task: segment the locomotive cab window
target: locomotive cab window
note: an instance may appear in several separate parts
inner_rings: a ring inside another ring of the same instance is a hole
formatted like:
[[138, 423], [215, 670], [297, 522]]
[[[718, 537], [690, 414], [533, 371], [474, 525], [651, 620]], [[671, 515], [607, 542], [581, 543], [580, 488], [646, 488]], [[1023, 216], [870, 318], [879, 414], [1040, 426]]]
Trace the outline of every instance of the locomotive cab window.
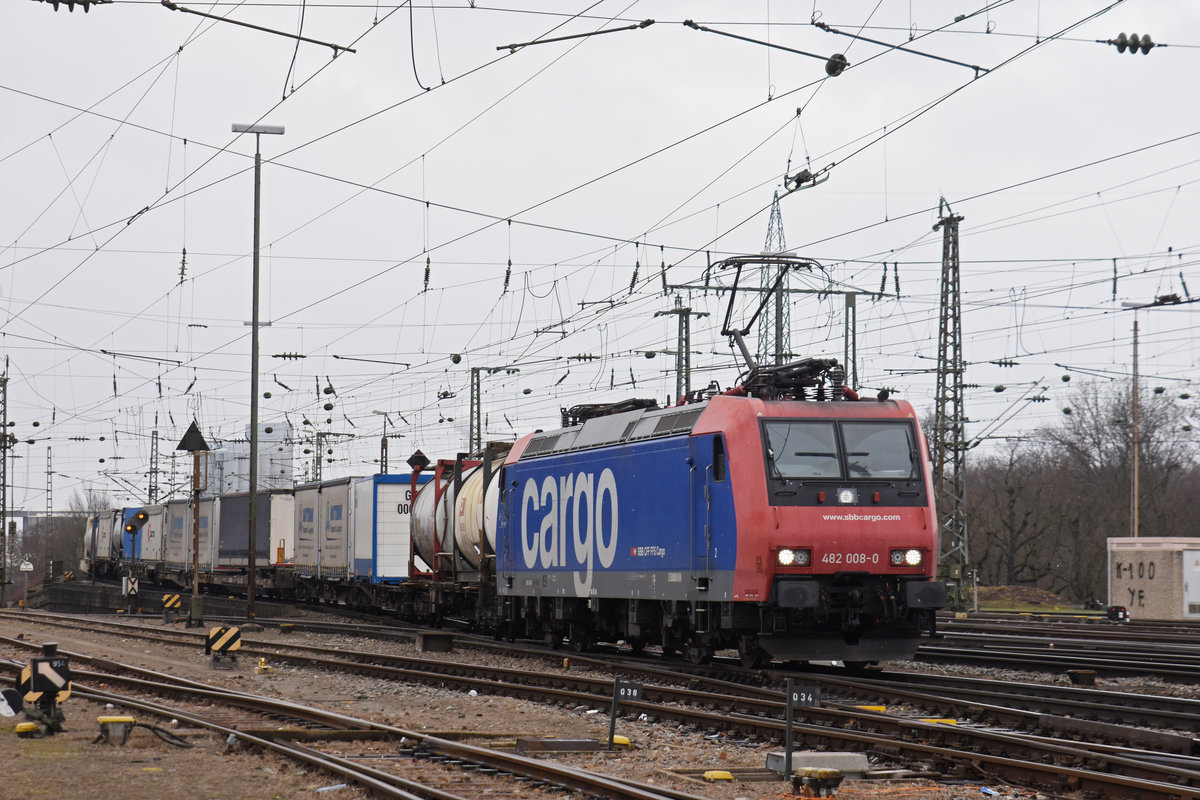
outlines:
[[910, 420], [803, 420], [763, 419], [761, 427], [768, 495], [773, 505], [818, 506], [837, 499], [838, 505], [891, 506], [920, 506], [926, 502], [921, 463], [920, 440]]
[[848, 476], [852, 479], [915, 480], [919, 477], [918, 454], [911, 426], [905, 423], [885, 422], [843, 422], [841, 426], [846, 453]]
[[834, 422], [767, 421], [763, 425], [766, 444], [768, 470], [772, 477], [783, 479], [839, 478], [841, 471]]
[[726, 463], [726, 457], [723, 437], [718, 435], [713, 438], [713, 480], [718, 483], [725, 481]]

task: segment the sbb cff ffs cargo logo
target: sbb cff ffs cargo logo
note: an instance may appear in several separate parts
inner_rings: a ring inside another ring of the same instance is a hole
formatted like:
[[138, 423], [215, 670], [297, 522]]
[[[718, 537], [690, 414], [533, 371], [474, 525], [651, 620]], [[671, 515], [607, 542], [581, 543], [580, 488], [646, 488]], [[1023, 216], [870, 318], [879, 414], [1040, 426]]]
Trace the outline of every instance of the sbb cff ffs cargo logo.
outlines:
[[535, 478], [526, 479], [523, 489], [521, 503], [521, 538], [523, 559], [527, 570], [539, 565], [543, 569], [575, 569], [574, 586], [577, 597], [591, 594], [595, 561], [605, 570], [612, 566], [617, 551], [618, 529], [618, 495], [615, 475], [606, 467], [598, 476], [590, 472], [544, 477], [539, 485]]

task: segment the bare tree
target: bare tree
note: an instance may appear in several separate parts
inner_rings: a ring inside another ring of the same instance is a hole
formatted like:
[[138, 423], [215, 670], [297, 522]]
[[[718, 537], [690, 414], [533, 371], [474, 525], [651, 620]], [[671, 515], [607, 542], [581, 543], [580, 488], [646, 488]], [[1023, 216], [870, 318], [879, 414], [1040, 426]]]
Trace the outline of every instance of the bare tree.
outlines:
[[[1009, 514], [1007, 524], [1001, 519], [977, 523], [997, 536], [1034, 532], [1031, 541], [1040, 554], [1028, 568], [1042, 586], [1083, 601], [1101, 596], [1105, 588], [1106, 537], [1129, 535], [1132, 510], [1132, 461], [1134, 429], [1131, 412], [1131, 384], [1085, 385], [1074, 392], [1059, 424], [1043, 429], [1032, 447], [1037, 459], [1013, 461], [1013, 471], [995, 468], [979, 476], [988, 484], [976, 490], [985, 497], [1008, 498], [1007, 502], [988, 510], [997, 515]], [[1187, 409], [1164, 391], [1150, 391], [1141, 399], [1137, 424], [1140, 535], [1157, 536], [1195, 535], [1196, 513], [1184, 499], [1186, 489], [1198, 485], [1198, 440], [1186, 423]], [[986, 552], [988, 574], [1006, 574], [1004, 550]], [[1033, 468], [1037, 479], [1022, 481], [1023, 467]], [[1021, 519], [1026, 508], [1031, 518]]]
[[[1131, 534], [1133, 453], [1132, 383], [1088, 384], [1074, 390], [1060, 420], [1022, 443], [973, 463], [968, 476], [968, 522], [975, 561], [985, 583], [1034, 584], [1081, 601], [1102, 597], [1106, 586], [1106, 538]], [[1136, 434], [1138, 438], [1138, 517], [1141, 536], [1195, 536], [1200, 534], [1200, 508], [1192, 500], [1200, 491], [1200, 436], [1189, 421], [1190, 397], [1153, 388], [1140, 392]]]
[[974, 463], [968, 473], [968, 528], [971, 533], [973, 555], [984, 583], [1010, 585], [1034, 585], [1045, 579], [1050, 573], [1044, 542], [1054, 522], [1053, 505], [1047, 502], [1050, 489], [1048, 482], [1049, 466], [1043, 453], [1038, 447], [1023, 443], [1013, 443], [1004, 453], [991, 456]]

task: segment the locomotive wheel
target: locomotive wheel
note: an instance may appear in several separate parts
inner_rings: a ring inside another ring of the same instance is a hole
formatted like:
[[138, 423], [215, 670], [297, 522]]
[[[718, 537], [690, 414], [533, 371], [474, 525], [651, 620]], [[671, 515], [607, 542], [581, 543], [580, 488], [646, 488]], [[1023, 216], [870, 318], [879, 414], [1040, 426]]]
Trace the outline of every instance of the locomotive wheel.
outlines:
[[713, 656], [714, 652], [712, 647], [702, 644], [690, 644], [687, 648], [686, 656], [694, 664], [701, 665], [710, 662]]
[[626, 641], [631, 651], [635, 655], [639, 655], [643, 653], [647, 644], [644, 639], [640, 637], [636, 637]]
[[562, 643], [562, 637], [560, 633], [556, 632], [547, 632], [544, 636], [544, 643], [553, 650], [557, 650], [561, 649]]
[[738, 648], [740, 661], [743, 666], [750, 668], [760, 668], [766, 665], [770, 661], [770, 657], [759, 645], [756, 637], [748, 636], [739, 639], [739, 644]]

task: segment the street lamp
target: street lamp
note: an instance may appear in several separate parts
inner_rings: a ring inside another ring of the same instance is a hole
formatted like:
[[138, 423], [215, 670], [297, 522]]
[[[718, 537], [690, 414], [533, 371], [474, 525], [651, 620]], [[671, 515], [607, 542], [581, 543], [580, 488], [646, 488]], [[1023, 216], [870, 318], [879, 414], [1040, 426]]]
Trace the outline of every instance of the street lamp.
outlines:
[[233, 133], [254, 133], [256, 138], [256, 146], [254, 168], [254, 200], [252, 274], [251, 373], [249, 497], [247, 586], [247, 619], [253, 621], [256, 568], [256, 510], [257, 488], [258, 434], [259, 283], [261, 169], [260, 138], [262, 134], [282, 135], [285, 131], [283, 126], [233, 123], [232, 128]]

